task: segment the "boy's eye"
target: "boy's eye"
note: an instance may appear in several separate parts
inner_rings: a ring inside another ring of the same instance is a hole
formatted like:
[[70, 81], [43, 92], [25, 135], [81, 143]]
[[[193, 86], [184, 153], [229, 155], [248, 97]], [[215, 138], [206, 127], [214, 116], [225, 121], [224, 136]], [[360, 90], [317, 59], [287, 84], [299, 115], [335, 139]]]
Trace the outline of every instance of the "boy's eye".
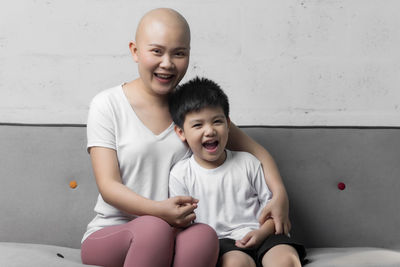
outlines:
[[224, 122], [220, 119], [219, 120], [215, 120], [214, 123], [216, 124], [220, 124]]
[[199, 128], [202, 126], [200, 125], [202, 124], [198, 123], [191, 126], [194, 128]]

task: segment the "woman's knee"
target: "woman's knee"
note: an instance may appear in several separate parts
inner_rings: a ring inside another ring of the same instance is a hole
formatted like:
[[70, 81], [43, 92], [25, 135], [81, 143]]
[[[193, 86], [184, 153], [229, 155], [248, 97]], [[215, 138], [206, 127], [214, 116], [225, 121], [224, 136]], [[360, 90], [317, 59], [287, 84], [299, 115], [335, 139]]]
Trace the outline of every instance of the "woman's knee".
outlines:
[[217, 236], [215, 232], [210, 226], [203, 224], [194, 224], [189, 227], [178, 233], [176, 239], [175, 248], [175, 252], [174, 267], [189, 266], [197, 267], [210, 266], [215, 266], [218, 256], [219, 249], [219, 245]]
[[208, 225], [200, 223], [196, 223], [191, 226], [187, 229], [186, 230], [188, 235], [190, 235], [193, 239], [198, 241], [199, 242], [203, 242], [209, 245], [217, 245], [218, 247], [218, 237], [214, 229]]
[[154, 240], [157, 242], [164, 242], [162, 241], [170, 242], [174, 242], [174, 234], [173, 229], [168, 223], [161, 219], [157, 217], [153, 216], [149, 216], [145, 215], [147, 216], [142, 216], [137, 218], [133, 220], [127, 224], [129, 231], [131, 231], [136, 241], [140, 241], [144, 239], [149, 241]]

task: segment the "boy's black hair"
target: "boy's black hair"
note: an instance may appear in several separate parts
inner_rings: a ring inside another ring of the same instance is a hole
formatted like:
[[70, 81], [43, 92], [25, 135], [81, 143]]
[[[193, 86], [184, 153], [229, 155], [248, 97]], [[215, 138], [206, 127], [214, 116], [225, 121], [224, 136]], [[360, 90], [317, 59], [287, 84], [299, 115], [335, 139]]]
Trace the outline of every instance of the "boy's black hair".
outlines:
[[177, 87], [174, 91], [170, 93], [168, 101], [169, 105], [169, 110], [174, 123], [179, 127], [183, 129], [186, 114], [187, 114], [193, 111], [199, 111], [206, 107], [221, 107], [223, 110], [226, 117], [229, 118], [229, 104], [227, 95], [223, 91], [218, 84], [208, 79], [197, 77]]

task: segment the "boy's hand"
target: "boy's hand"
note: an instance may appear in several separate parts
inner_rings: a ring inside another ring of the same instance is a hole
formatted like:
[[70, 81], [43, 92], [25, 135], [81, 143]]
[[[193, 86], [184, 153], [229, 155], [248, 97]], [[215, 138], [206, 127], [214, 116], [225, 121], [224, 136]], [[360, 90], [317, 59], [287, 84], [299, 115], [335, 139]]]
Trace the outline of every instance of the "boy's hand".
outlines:
[[160, 218], [164, 219], [167, 222], [171, 225], [177, 227], [184, 227], [189, 225], [196, 217], [194, 211], [197, 207], [198, 200], [193, 198], [189, 196], [176, 196], [159, 202]]
[[265, 233], [264, 233], [258, 229], [256, 230], [254, 230], [245, 235], [241, 240], [237, 240], [235, 243], [236, 246], [240, 248], [256, 248], [261, 245], [261, 244], [265, 239], [268, 236], [265, 236]]
[[287, 198], [283, 198], [273, 197], [266, 205], [263, 209], [259, 217], [259, 222], [261, 226], [268, 218], [273, 218], [275, 225], [275, 234], [280, 234], [284, 233], [286, 235], [291, 231], [291, 225], [288, 214], [289, 214], [289, 204]]

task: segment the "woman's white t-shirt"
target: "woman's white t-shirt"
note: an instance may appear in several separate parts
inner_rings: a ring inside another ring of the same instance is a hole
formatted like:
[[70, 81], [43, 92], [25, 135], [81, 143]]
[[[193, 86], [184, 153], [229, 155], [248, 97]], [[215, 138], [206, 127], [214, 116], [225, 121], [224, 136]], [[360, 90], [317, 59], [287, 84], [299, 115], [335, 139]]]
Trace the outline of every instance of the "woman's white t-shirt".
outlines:
[[[154, 200], [163, 200], [168, 198], [168, 183], [170, 170], [175, 163], [190, 154], [190, 150], [176, 135], [173, 123], [159, 135], [155, 135], [152, 131], [145, 126], [135, 113], [124, 93], [121, 85], [103, 91], [95, 96], [91, 103], [88, 117], [87, 130], [88, 148], [96, 146], [110, 148], [116, 151], [123, 184], [141, 196]], [[89, 224], [83, 238], [82, 242], [92, 233], [104, 227], [129, 222], [137, 216], [124, 213], [105, 202], [99, 194], [94, 210], [97, 215]]]

